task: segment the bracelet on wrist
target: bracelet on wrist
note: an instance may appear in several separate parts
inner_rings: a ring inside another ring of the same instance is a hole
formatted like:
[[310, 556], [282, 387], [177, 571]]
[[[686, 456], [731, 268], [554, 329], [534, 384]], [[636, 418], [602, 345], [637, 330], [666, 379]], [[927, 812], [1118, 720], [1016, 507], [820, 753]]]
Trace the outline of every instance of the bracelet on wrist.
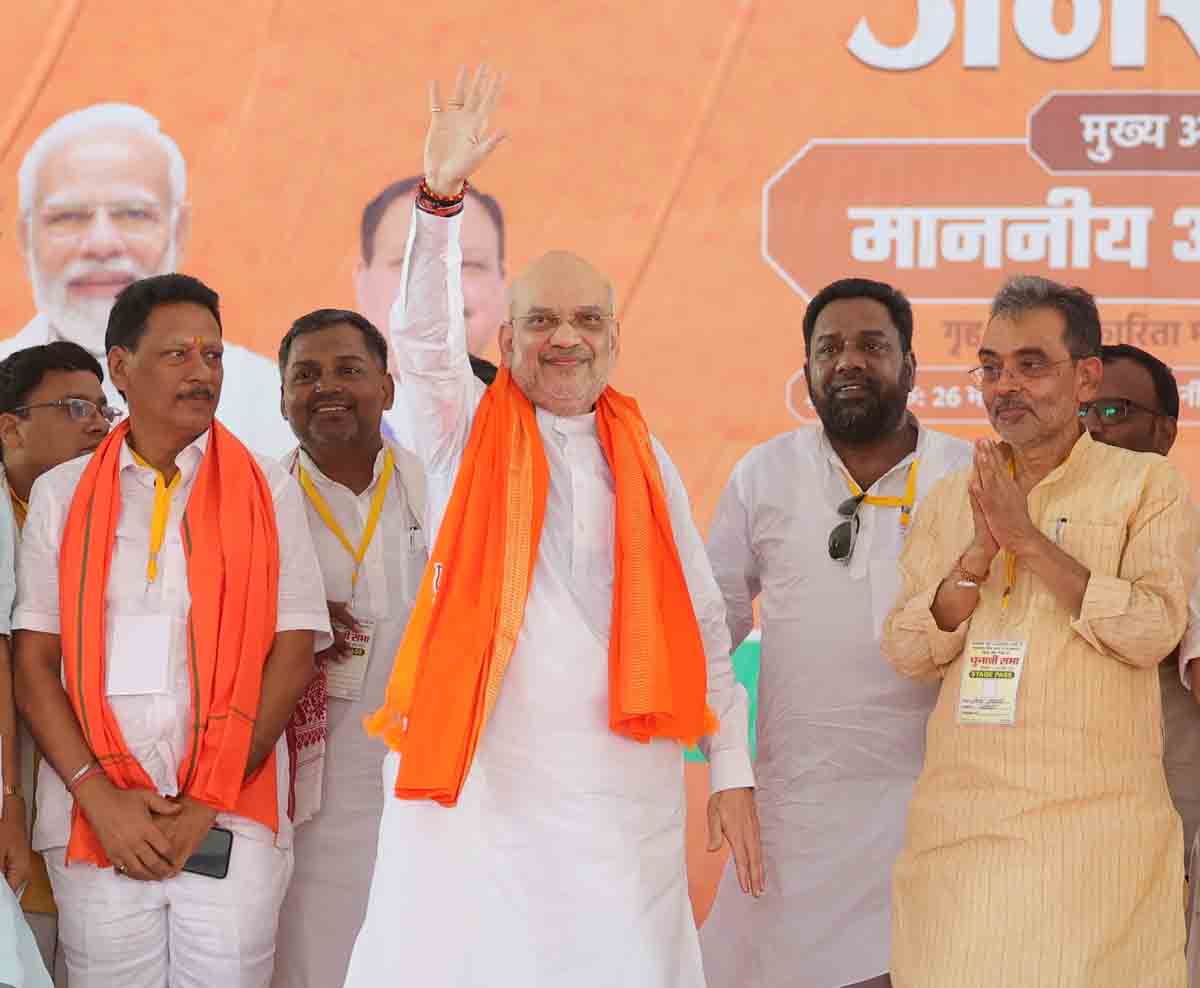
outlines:
[[104, 774], [102, 767], [94, 760], [88, 763], [79, 770], [75, 774], [66, 785], [67, 791], [73, 795], [84, 782], [97, 775]]
[[957, 587], [978, 589], [981, 584], [986, 581], [986, 573], [982, 575], [977, 575], [965, 567], [961, 556], [951, 571], [950, 578], [954, 580]]
[[426, 180], [422, 179], [417, 191], [416, 200], [417, 208], [424, 212], [441, 217], [448, 217], [456, 215], [462, 210], [469, 183], [464, 179], [462, 187], [458, 193], [450, 197], [440, 196], [431, 189]]

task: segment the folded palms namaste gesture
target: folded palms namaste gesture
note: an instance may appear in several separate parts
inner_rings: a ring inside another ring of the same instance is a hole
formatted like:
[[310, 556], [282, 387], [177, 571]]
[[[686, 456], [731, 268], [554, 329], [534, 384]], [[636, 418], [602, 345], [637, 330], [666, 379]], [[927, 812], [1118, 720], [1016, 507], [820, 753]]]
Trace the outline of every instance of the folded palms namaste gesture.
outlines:
[[427, 184], [435, 195], [449, 197], [458, 195], [463, 183], [507, 136], [503, 131], [489, 131], [489, 122], [502, 88], [502, 78], [482, 64], [469, 79], [466, 68], [459, 69], [450, 99], [443, 103], [438, 81], [431, 81], [429, 89], [431, 120], [424, 148], [424, 171]]

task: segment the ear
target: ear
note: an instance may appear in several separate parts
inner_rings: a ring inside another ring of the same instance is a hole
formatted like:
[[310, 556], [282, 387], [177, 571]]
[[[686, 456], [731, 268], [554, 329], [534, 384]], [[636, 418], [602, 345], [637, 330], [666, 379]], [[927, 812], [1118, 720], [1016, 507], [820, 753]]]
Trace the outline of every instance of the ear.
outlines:
[[[1172, 447], [1177, 437], [1178, 424], [1176, 419], [1163, 415], [1156, 418], [1156, 429], [1160, 430], [1161, 447], [1165, 455]], [[1, 423], [4, 416], [0, 416]], [[0, 430], [0, 436], [4, 435]]]
[[18, 212], [15, 222], [15, 240], [22, 258], [27, 273], [31, 276], [34, 270], [34, 250], [32, 228], [32, 216]]
[[1103, 365], [1100, 356], [1091, 356], [1079, 359], [1076, 370], [1076, 402], [1081, 403], [1092, 400], [1098, 394], [1103, 374]]
[[[352, 274], [357, 306], [360, 312], [365, 311], [368, 307], [366, 300], [369, 294], [367, 281], [368, 273], [368, 266], [361, 256], [355, 262]], [[387, 335], [387, 326], [380, 329]]]
[[110, 379], [115, 389], [122, 394], [127, 393], [129, 380], [129, 365], [133, 356], [131, 352], [120, 346], [114, 346], [108, 350], [106, 357]]
[[497, 338], [500, 351], [502, 366], [511, 369], [515, 330], [511, 320], [506, 320], [499, 328]]
[[22, 420], [19, 416], [11, 413], [2, 413], [0, 417], [0, 445], [5, 449], [16, 449], [24, 447], [24, 438], [19, 427]]
[[610, 342], [610, 364], [614, 366], [617, 362], [620, 355], [621, 343], [620, 325], [619, 321], [614, 321]]
[[906, 394], [910, 393], [915, 384], [915, 377], [918, 365], [915, 352], [911, 349], [903, 355], [902, 381], [904, 384], [904, 390]]
[[384, 391], [384, 410], [389, 410], [393, 408], [395, 399], [395, 390], [396, 384], [395, 379], [391, 373], [384, 371], [383, 375], [384, 383], [383, 387]]
[[191, 225], [191, 204], [186, 202], [179, 205], [176, 223], [175, 238], [176, 270], [183, 269], [183, 259], [190, 241]]

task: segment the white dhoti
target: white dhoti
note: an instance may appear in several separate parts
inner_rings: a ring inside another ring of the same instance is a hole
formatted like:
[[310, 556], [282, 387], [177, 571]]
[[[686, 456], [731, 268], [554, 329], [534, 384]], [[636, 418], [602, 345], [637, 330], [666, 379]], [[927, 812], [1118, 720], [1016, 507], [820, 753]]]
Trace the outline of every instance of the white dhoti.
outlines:
[[570, 593], [539, 562], [519, 642], [457, 807], [396, 799], [391, 793], [399, 760], [393, 753], [384, 763], [384, 782], [388, 792], [366, 920], [356, 944], [346, 988], [368, 988], [396, 978], [423, 988], [476, 988], [487, 983], [539, 988], [704, 988], [699, 946], [687, 890], [684, 845], [683, 757], [679, 744], [659, 740], [646, 746], [614, 735], [607, 727], [608, 647], [590, 632]]
[[49, 849], [45, 855], [59, 912], [59, 935], [72, 988], [267, 988], [274, 960], [276, 921], [291, 870], [292, 851], [234, 833], [228, 877], [221, 879], [187, 873], [159, 882], [141, 882], [89, 864], [64, 865], [64, 848]]

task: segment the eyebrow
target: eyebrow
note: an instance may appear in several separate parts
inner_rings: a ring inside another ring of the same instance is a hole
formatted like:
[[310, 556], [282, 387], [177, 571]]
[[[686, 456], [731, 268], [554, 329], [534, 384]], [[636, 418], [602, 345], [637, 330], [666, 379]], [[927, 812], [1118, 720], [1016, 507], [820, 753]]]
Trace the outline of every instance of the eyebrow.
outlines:
[[[336, 361], [350, 361], [360, 363], [369, 363], [368, 358], [358, 354], [348, 353], [346, 354], [335, 354], [332, 358]], [[321, 362], [318, 358], [295, 358], [290, 362], [290, 366], [306, 366], [310, 367], [319, 366]]]
[[[96, 197], [82, 190], [70, 189], [50, 196], [42, 203], [41, 209], [51, 209], [69, 207], [94, 207], [97, 203]], [[103, 204], [144, 205], [166, 208], [157, 197], [141, 188], [129, 187], [130, 188], [116, 190], [116, 194], [105, 199]]]
[[[1012, 356], [1037, 356], [1049, 359], [1050, 355], [1043, 349], [1039, 347], [1022, 347], [1012, 352]], [[981, 358], [986, 357], [996, 359], [1000, 359], [1002, 355], [996, 351], [986, 348], [980, 348], [976, 354]]]

